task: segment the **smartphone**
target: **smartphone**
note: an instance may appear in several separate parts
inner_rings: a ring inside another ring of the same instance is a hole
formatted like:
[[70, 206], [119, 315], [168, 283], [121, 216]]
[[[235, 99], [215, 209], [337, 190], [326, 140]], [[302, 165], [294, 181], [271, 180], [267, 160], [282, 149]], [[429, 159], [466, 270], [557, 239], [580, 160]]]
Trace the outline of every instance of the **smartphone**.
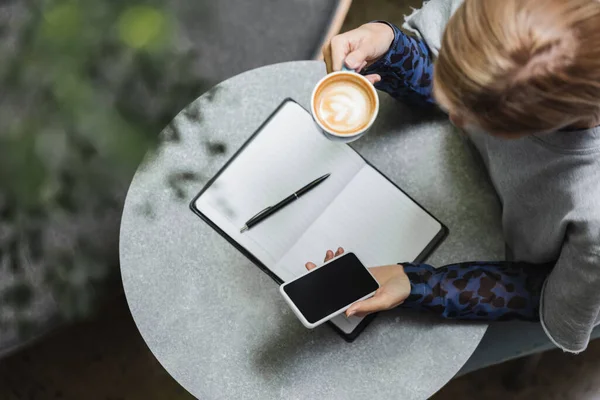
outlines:
[[371, 297], [379, 287], [378, 283], [370, 272], [360, 261], [354, 253], [347, 253], [331, 260], [322, 266], [314, 269], [294, 280], [285, 283], [280, 286], [281, 293], [299, 319], [307, 328], [311, 329], [346, 311], [353, 303]]

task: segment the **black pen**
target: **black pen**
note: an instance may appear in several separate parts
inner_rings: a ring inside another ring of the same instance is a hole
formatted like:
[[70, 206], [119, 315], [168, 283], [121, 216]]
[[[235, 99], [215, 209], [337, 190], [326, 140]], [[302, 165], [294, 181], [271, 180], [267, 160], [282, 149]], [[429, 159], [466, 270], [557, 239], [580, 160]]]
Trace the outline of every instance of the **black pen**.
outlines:
[[317, 186], [329, 177], [331, 173], [328, 173], [313, 181], [297, 191], [283, 200], [276, 204], [268, 207], [258, 213], [247, 221], [240, 231], [242, 233], [247, 230], [254, 226], [289, 204], [293, 202]]

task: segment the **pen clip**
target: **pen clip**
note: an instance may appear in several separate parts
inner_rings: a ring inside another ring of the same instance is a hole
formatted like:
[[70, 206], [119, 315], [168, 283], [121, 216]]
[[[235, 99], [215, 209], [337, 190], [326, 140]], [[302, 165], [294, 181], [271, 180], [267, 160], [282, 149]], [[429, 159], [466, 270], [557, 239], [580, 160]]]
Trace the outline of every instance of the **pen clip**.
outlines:
[[271, 207], [271, 206], [266, 207], [266, 208], [259, 212], [251, 218], [250, 219], [248, 222], [249, 222], [256, 219], [263, 214], [268, 211]]

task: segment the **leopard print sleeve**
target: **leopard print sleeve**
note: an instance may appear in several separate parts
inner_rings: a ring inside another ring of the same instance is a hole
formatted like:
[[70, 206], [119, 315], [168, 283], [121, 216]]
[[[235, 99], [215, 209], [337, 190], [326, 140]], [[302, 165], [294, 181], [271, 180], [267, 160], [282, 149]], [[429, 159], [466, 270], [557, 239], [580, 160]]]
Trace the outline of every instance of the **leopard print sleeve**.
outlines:
[[382, 80], [375, 84], [376, 88], [389, 94], [393, 97], [411, 104], [424, 105], [435, 103], [432, 92], [433, 62], [430, 51], [423, 40], [407, 35], [394, 25], [384, 21], [373, 21], [379, 23], [385, 23], [394, 30], [394, 39], [387, 53], [374, 63], [361, 72], [366, 75], [375, 73], [380, 75]]
[[532, 321], [538, 321], [540, 298], [543, 284], [551, 270], [552, 265], [538, 265], [515, 262], [471, 262], [451, 265], [436, 269], [426, 264], [417, 265], [409, 263], [402, 264], [411, 284], [411, 293], [401, 307], [426, 309], [451, 319], [488, 320], [501, 320], [516, 319]]

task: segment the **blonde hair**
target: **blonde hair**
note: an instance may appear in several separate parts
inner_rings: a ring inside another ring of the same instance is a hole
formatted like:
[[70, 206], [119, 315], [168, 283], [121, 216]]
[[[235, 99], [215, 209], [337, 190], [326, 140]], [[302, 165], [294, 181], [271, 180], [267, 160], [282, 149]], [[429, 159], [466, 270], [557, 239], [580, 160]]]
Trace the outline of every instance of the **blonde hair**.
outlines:
[[466, 0], [449, 21], [444, 34], [441, 48], [434, 70], [434, 88], [439, 104], [492, 133], [533, 133], [557, 130], [584, 121], [592, 121], [600, 116], [600, 0]]

